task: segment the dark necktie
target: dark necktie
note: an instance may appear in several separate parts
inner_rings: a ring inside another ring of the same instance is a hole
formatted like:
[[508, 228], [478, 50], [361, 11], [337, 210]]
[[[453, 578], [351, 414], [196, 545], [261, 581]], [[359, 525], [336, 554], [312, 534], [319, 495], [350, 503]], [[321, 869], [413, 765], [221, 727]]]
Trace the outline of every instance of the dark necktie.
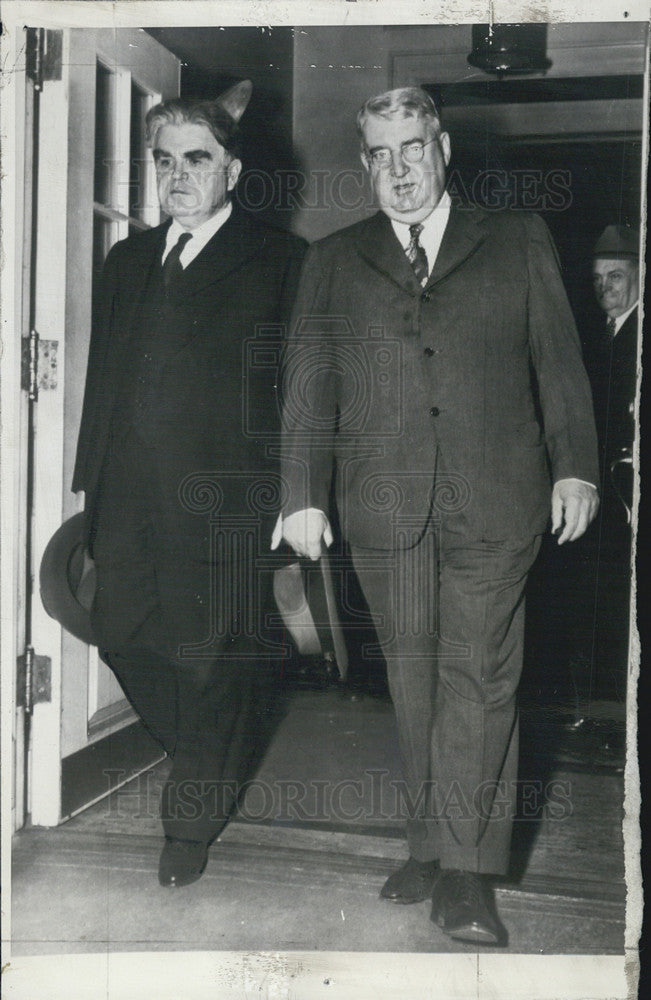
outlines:
[[183, 273], [183, 268], [180, 262], [180, 256], [185, 246], [192, 237], [192, 233], [184, 232], [179, 237], [176, 243], [169, 252], [163, 263], [163, 279], [166, 288], [169, 288], [174, 281]]
[[422, 285], [426, 283], [429, 273], [429, 267], [426, 253], [423, 247], [420, 245], [419, 238], [423, 228], [422, 224], [418, 223], [410, 225], [409, 229], [410, 235], [410, 242], [406, 250], [406, 254], [418, 279]]
[[616, 331], [616, 322], [614, 317], [608, 317], [607, 322], [607, 331], [608, 335], [611, 339], [615, 337]]

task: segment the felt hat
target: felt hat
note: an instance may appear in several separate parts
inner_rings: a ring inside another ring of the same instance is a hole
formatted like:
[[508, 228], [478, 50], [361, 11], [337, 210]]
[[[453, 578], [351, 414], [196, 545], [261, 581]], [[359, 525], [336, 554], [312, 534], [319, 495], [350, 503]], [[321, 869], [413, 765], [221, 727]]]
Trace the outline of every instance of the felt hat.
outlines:
[[294, 641], [301, 658], [309, 660], [322, 657], [335, 661], [341, 678], [345, 679], [348, 668], [348, 656], [334, 593], [331, 568], [326, 554], [322, 554], [317, 564], [306, 560], [294, 560], [275, 571], [273, 585], [274, 596], [284, 624]]
[[88, 644], [96, 644], [91, 627], [90, 612], [95, 593], [96, 579], [94, 564], [84, 545], [84, 513], [77, 513], [62, 524], [53, 535], [45, 549], [40, 566], [40, 592], [43, 605], [48, 615], [57, 621], [70, 633]]
[[215, 101], [236, 123], [240, 120], [249, 102], [252, 92], [253, 87], [250, 80], [242, 80], [222, 93]]
[[639, 232], [627, 226], [619, 225], [608, 225], [595, 244], [593, 258], [618, 259], [638, 259], [639, 253]]

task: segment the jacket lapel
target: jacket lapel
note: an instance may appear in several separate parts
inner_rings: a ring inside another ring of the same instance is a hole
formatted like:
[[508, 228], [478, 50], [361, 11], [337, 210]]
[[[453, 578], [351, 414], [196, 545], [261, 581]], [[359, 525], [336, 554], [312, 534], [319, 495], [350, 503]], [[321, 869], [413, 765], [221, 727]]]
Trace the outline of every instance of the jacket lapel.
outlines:
[[414, 271], [406, 256], [403, 248], [394, 232], [389, 219], [383, 212], [379, 211], [367, 221], [360, 229], [357, 240], [358, 252], [370, 265], [401, 287], [410, 292], [416, 291], [419, 287]]
[[265, 246], [266, 240], [262, 231], [242, 212], [235, 207], [230, 216], [192, 262], [185, 269], [178, 285], [178, 293], [180, 297], [191, 296], [206, 286], [221, 281], [241, 267], [245, 262], [258, 255]]
[[[362, 228], [358, 238], [358, 250], [361, 256], [375, 268], [407, 291], [420, 290], [413, 270], [387, 216], [381, 211], [370, 218]], [[467, 259], [485, 239], [482, 222], [483, 215], [474, 208], [452, 208], [437, 258], [426, 287], [431, 286], [444, 278]]]
[[486, 236], [484, 230], [482, 213], [476, 209], [468, 207], [453, 208], [452, 207], [449, 218], [435, 263], [426, 286], [430, 287], [438, 282], [448, 275], [471, 256], [484, 240]]
[[143, 232], [139, 238], [143, 241], [137, 250], [137, 255], [132, 265], [121, 277], [120, 297], [126, 304], [122, 327], [125, 332], [129, 332], [139, 321], [142, 301], [146, 293], [152, 272], [156, 266], [160, 266], [167, 232], [172, 220], [168, 221], [150, 230]]
[[[241, 211], [235, 207], [230, 217], [186, 268], [178, 280], [178, 297], [190, 296], [205, 286], [221, 280], [237, 269], [245, 262], [260, 253], [266, 242], [263, 232]], [[145, 243], [139, 248], [137, 266], [124, 277], [128, 283], [125, 299], [129, 304], [128, 328], [138, 320], [139, 308], [148, 285], [153, 268], [161, 263], [166, 236], [171, 220], [141, 235]]]

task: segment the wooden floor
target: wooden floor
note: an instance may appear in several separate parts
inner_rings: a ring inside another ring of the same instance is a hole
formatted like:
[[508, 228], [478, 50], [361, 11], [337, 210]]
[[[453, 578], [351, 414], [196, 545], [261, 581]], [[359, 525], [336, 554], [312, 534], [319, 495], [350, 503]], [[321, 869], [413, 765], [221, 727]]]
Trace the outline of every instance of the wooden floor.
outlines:
[[[211, 848], [207, 872], [197, 884], [174, 892], [159, 888], [156, 875], [161, 836], [157, 814], [159, 790], [169, 764], [165, 762], [55, 830], [23, 830], [15, 837], [12, 927], [13, 953], [19, 955], [142, 950], [235, 950], [463, 953], [473, 948], [444, 937], [429, 919], [429, 902], [401, 908], [377, 898], [384, 879], [406, 856], [402, 821], [395, 811], [395, 781], [400, 781], [392, 707], [384, 698], [348, 699], [331, 690], [296, 694], [278, 728], [261, 767], [244, 798], [240, 813]], [[609, 725], [616, 735], [618, 725], [607, 717], [578, 733], [559, 716], [537, 711], [523, 731], [521, 778], [525, 793], [514, 829], [512, 872], [496, 883], [497, 906], [508, 933], [507, 953], [621, 955], [624, 949], [625, 901], [622, 831], [623, 785], [621, 752], [603, 737]], [[346, 799], [343, 781], [358, 782]]]

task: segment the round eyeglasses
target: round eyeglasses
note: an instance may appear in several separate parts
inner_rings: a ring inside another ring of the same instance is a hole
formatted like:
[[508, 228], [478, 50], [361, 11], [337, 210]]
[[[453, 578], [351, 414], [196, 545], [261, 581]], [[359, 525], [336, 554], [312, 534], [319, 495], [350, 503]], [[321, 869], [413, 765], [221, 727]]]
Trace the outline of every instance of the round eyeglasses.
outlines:
[[[400, 147], [400, 154], [402, 158], [406, 163], [413, 164], [419, 163], [423, 160], [425, 147], [435, 141], [436, 137], [434, 137], [426, 142], [416, 140], [405, 143]], [[372, 150], [368, 154], [369, 158], [374, 166], [378, 167], [382, 167], [390, 165], [392, 161], [392, 152], [388, 147], [383, 147]]]

